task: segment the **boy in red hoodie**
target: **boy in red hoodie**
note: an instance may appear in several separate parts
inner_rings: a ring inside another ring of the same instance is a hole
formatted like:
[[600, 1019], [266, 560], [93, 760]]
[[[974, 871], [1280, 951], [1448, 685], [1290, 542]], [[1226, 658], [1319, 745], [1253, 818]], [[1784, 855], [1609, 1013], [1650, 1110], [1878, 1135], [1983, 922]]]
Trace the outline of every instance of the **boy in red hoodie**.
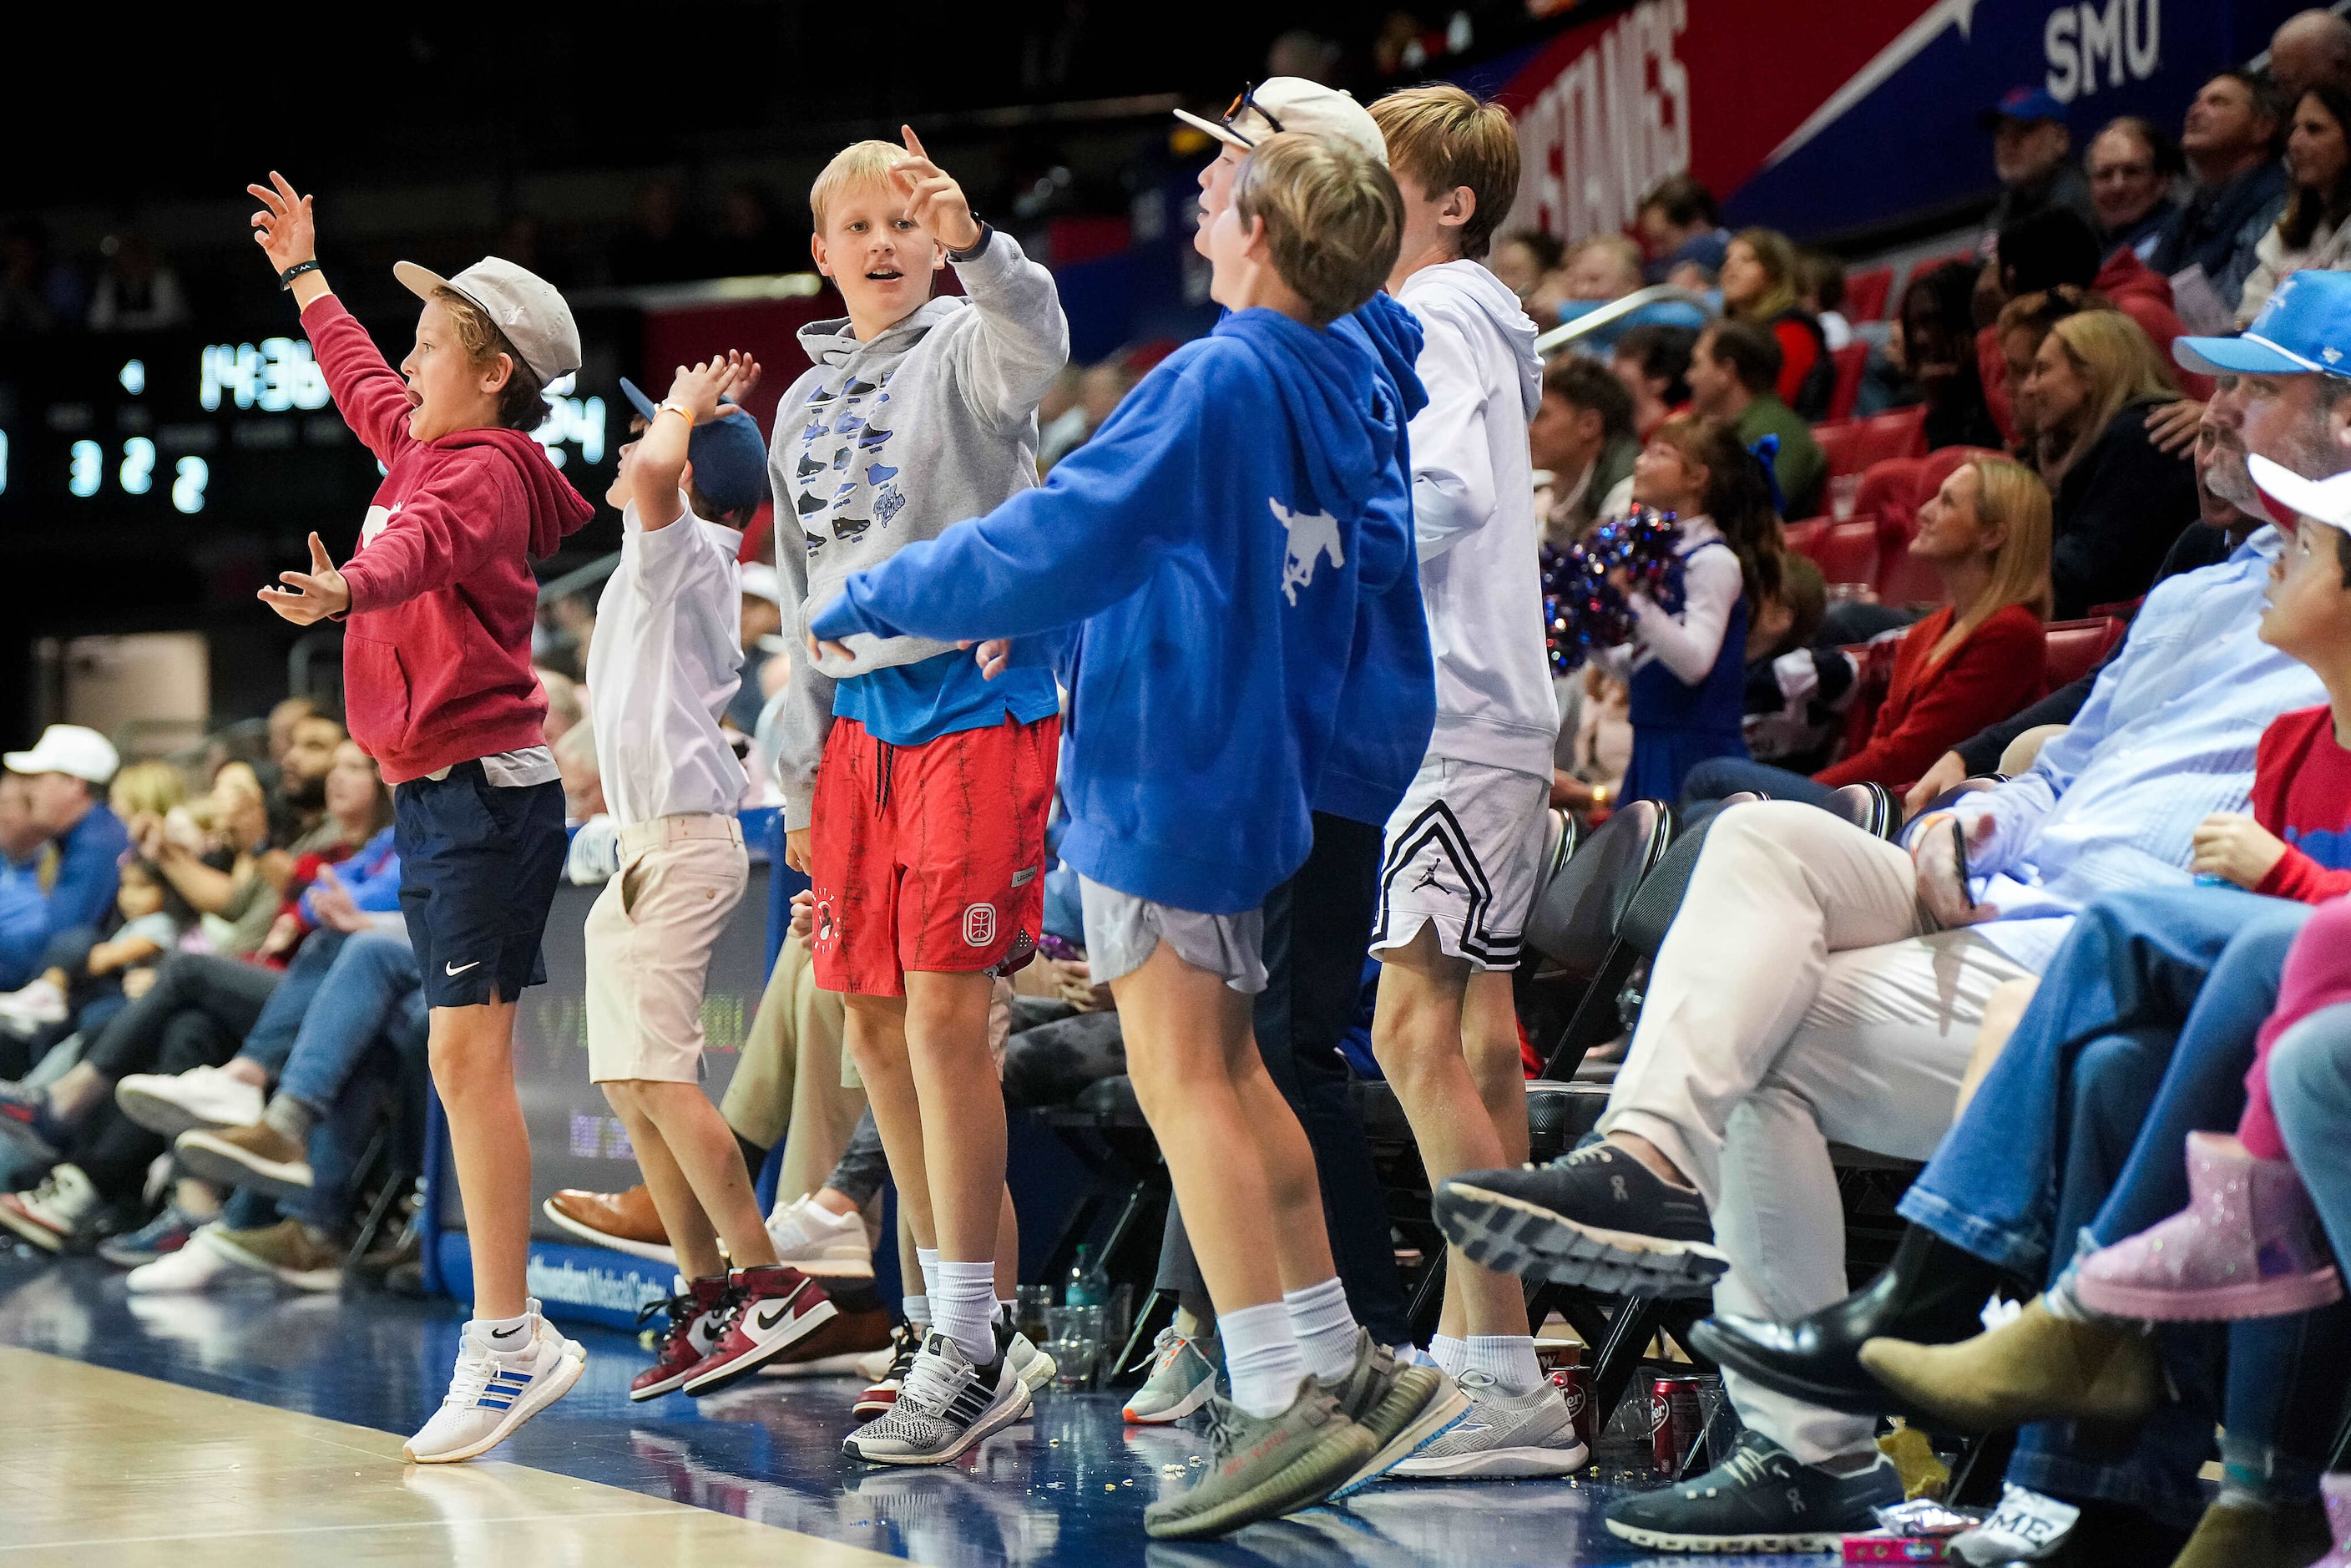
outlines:
[[413, 1462], [464, 1460], [492, 1448], [578, 1380], [585, 1352], [548, 1326], [526, 1293], [530, 1182], [528, 1142], [510, 1061], [515, 1002], [523, 986], [545, 981], [538, 946], [565, 853], [562, 789], [543, 734], [547, 705], [528, 659], [538, 587], [527, 558], [547, 556], [593, 514], [528, 434], [545, 419], [544, 386], [580, 366], [578, 329], [558, 291], [525, 269], [491, 256], [447, 280], [406, 261], [394, 273], [424, 301], [413, 350], [396, 373], [329, 290], [316, 261], [311, 204], [277, 173], [255, 186], [256, 239], [296, 301], [339, 410], [387, 470], [352, 558], [339, 570], [314, 533], [311, 570], [287, 572], [259, 597], [298, 625], [346, 615], [345, 695], [350, 731], [393, 788], [402, 904], [431, 1010], [429, 1061], [447, 1117], [472, 1257], [475, 1317], [465, 1326], [450, 1394], [404, 1450]]

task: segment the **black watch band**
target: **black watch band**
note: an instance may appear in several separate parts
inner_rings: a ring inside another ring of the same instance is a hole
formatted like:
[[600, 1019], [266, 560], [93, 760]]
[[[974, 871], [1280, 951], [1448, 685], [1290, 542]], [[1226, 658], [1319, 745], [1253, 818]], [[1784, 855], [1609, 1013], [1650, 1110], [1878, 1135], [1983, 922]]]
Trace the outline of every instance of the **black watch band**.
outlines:
[[987, 249], [992, 241], [995, 230], [984, 220], [980, 222], [978, 237], [969, 248], [960, 250], [948, 248], [946, 253], [948, 262], [961, 264], [977, 258]]
[[304, 274], [321, 270], [321, 263], [315, 258], [293, 265], [279, 274], [281, 290], [290, 290], [295, 279]]

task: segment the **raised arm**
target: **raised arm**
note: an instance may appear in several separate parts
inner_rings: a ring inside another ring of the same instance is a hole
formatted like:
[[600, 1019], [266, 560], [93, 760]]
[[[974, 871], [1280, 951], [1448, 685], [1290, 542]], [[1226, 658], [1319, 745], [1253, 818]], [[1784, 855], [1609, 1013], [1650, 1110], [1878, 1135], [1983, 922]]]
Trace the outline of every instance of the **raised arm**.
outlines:
[[283, 176], [273, 170], [267, 184], [253, 183], [246, 188], [263, 205], [251, 218], [256, 242], [281, 279], [293, 267], [308, 268], [287, 281], [340, 412], [378, 458], [388, 465], [402, 448], [410, 444], [405, 384], [354, 319], [337, 301], [317, 264], [312, 197], [298, 194]]
[[893, 180], [907, 199], [909, 214], [934, 239], [955, 254], [986, 243], [977, 254], [953, 262], [976, 315], [977, 329], [957, 340], [955, 365], [969, 400], [1002, 427], [1019, 426], [1033, 415], [1038, 403], [1069, 359], [1068, 327], [1051, 273], [1026, 256], [1016, 241], [1002, 233], [984, 229], [973, 215], [959, 184], [932, 162], [911, 126], [901, 131], [911, 158], [893, 171]]
[[632, 465], [632, 495], [642, 528], [649, 533], [664, 529], [684, 514], [683, 480], [692, 429], [722, 417], [750, 417], [731, 403], [721, 404], [730, 394], [747, 393], [760, 374], [757, 361], [737, 351], [692, 366], [677, 366], [668, 392], [637, 448]]

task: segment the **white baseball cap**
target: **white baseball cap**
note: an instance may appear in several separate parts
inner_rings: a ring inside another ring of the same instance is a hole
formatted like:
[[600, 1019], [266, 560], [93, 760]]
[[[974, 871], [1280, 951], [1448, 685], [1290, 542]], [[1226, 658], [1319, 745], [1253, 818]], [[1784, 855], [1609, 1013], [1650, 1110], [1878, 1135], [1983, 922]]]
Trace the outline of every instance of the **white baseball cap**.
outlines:
[[1243, 152], [1253, 150], [1258, 142], [1279, 132], [1298, 132], [1352, 144], [1386, 167], [1388, 157], [1384, 136], [1368, 110], [1348, 93], [1298, 77], [1277, 77], [1244, 89], [1218, 121], [1179, 110], [1173, 111], [1178, 119]]
[[2291, 512], [2351, 533], [2351, 471], [2319, 479], [2308, 479], [2260, 455], [2250, 455], [2247, 462], [2252, 478], [2263, 494]]
[[120, 764], [116, 747], [100, 733], [81, 726], [60, 724], [47, 727], [32, 750], [5, 753], [0, 759], [9, 772], [30, 776], [50, 773], [64, 773], [101, 788], [110, 781]]
[[481, 308], [507, 337], [527, 366], [544, 385], [580, 370], [581, 363], [580, 338], [571, 312], [558, 289], [533, 273], [503, 258], [488, 256], [448, 279], [412, 261], [395, 263], [395, 277], [418, 297], [430, 299], [435, 287], [448, 287]]

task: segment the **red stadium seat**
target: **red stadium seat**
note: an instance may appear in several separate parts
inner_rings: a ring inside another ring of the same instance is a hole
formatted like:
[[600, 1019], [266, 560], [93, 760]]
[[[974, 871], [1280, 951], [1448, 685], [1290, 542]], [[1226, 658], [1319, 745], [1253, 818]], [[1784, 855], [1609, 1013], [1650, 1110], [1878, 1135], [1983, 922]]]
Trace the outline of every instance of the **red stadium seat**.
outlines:
[[1858, 397], [1869, 354], [1869, 344], [1857, 340], [1832, 352], [1834, 377], [1827, 417], [1833, 422], [1848, 418]]
[[1842, 521], [1825, 519], [1790, 526], [1784, 532], [1788, 547], [1812, 559], [1830, 584], [1872, 585], [1876, 580], [1879, 549], [1876, 519], [1868, 517], [1856, 517]]
[[1894, 268], [1890, 266], [1879, 266], [1846, 275], [1842, 312], [1850, 321], [1874, 321], [1885, 319], [1894, 280]]
[[2053, 691], [2074, 682], [2095, 668], [2126, 632], [2126, 622], [2110, 617], [2049, 623], [2046, 629], [2046, 679]]
[[1814, 426], [1813, 434], [1828, 458], [1830, 477], [1861, 474], [1873, 465], [1889, 458], [1919, 456], [1925, 453], [1924, 408], [1923, 404], [1866, 418]]

